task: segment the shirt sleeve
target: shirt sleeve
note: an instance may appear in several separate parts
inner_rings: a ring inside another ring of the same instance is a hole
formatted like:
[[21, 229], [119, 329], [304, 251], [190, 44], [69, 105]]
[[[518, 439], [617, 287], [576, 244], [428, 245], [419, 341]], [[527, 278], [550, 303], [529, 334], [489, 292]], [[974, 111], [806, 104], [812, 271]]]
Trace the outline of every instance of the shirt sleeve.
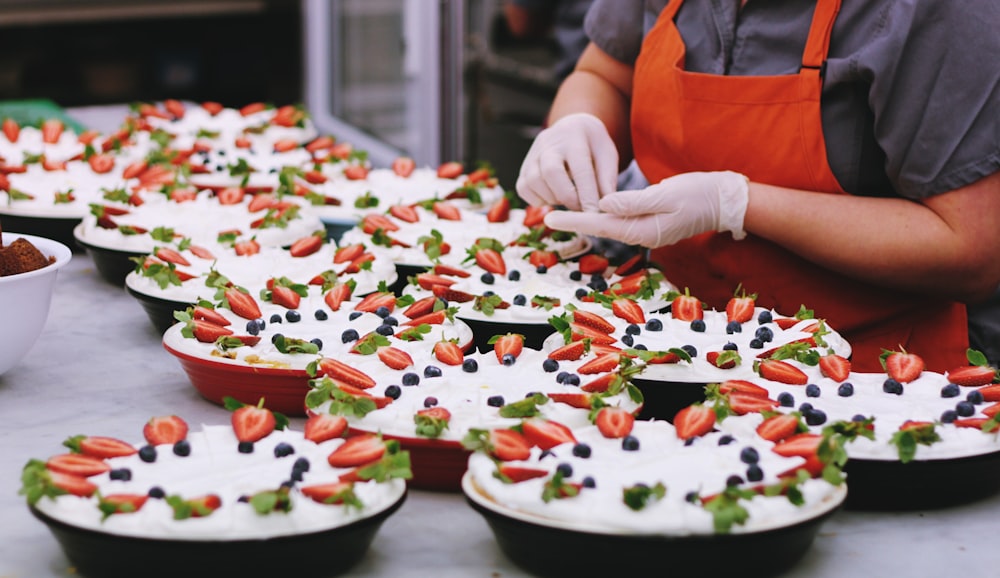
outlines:
[[644, 35], [644, 23], [645, 3], [641, 0], [595, 0], [588, 11], [584, 23], [584, 29], [590, 41], [612, 57], [627, 64], [633, 64], [638, 56]]

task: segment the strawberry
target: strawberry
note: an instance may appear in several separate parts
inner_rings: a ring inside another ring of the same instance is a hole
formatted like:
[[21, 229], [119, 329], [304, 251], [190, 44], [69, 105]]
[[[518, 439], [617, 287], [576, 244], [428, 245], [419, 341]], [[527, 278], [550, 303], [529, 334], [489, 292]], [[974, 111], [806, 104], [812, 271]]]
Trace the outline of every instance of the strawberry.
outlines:
[[252, 197], [248, 205], [247, 210], [252, 213], [262, 211], [271, 208], [276, 201], [274, 195], [267, 193], [258, 193]]
[[947, 377], [950, 382], [962, 386], [983, 386], [993, 383], [997, 376], [997, 370], [990, 366], [980, 365], [971, 365], [957, 368], [947, 372]]
[[335, 449], [328, 457], [328, 462], [331, 467], [346, 468], [364, 465], [380, 459], [385, 453], [386, 447], [381, 437], [375, 434], [362, 434], [347, 439], [344, 443]]
[[197, 341], [204, 343], [214, 343], [220, 337], [232, 335], [234, 332], [229, 328], [210, 322], [199, 319], [191, 319], [190, 323], [192, 334]]
[[617, 369], [621, 358], [620, 354], [616, 353], [606, 353], [592, 359], [583, 364], [577, 369], [577, 373], [584, 375], [589, 375], [608, 372]]
[[594, 254], [589, 254], [582, 256], [579, 260], [579, 269], [582, 274], [599, 274], [604, 272], [609, 265], [608, 259], [600, 255]]
[[256, 240], [252, 239], [251, 240], [236, 242], [233, 246], [235, 254], [239, 256], [248, 256], [258, 254], [261, 248], [259, 243]]
[[984, 401], [1000, 402], [1000, 384], [995, 384], [981, 387], [977, 389], [983, 397]]
[[646, 321], [644, 313], [640, 305], [635, 301], [631, 299], [623, 297], [619, 297], [614, 299], [611, 304], [612, 312], [615, 316], [620, 318], [630, 323], [641, 325]]
[[338, 415], [334, 415], [327, 413], [322, 414], [313, 414], [308, 417], [304, 425], [304, 429], [303, 434], [304, 438], [318, 444], [328, 440], [340, 437], [347, 431], [348, 423], [345, 417]]
[[531, 456], [530, 451], [531, 445], [526, 436], [513, 429], [494, 429], [489, 432], [487, 445], [489, 453], [498, 460], [505, 461], [515, 461], [526, 460]]
[[505, 464], [501, 464], [498, 468], [499, 474], [506, 480], [512, 483], [517, 483], [537, 478], [546, 477], [549, 475], [548, 470], [516, 466]]
[[467, 278], [471, 276], [471, 273], [461, 268], [441, 263], [435, 265], [433, 271], [435, 274], [449, 276], [454, 276], [462, 278]]
[[257, 405], [244, 405], [234, 410], [231, 416], [231, 422], [235, 435], [240, 442], [255, 442], [266, 437], [275, 430], [277, 423], [276, 417], [271, 410], [263, 407], [264, 400], [262, 397]]
[[595, 379], [581, 385], [580, 390], [590, 393], [603, 393], [607, 391], [615, 379], [619, 377], [618, 372], [607, 372]]
[[246, 293], [234, 287], [229, 287], [224, 292], [224, 298], [232, 312], [240, 317], [250, 320], [256, 320], [262, 316], [259, 306], [254, 298], [248, 293]]
[[376, 353], [380, 360], [387, 366], [392, 369], [401, 370], [413, 365], [413, 361], [410, 355], [404, 351], [394, 347], [387, 346], [378, 348]]
[[315, 170], [307, 171], [301, 176], [309, 183], [312, 184], [322, 184], [327, 182], [328, 178], [322, 172]]
[[398, 176], [405, 178], [410, 176], [417, 166], [413, 158], [403, 156], [397, 158], [392, 162], [391, 167], [394, 173]]
[[492, 223], [507, 222], [510, 216], [510, 199], [504, 196], [491, 206], [487, 213], [487, 221]]
[[431, 290], [436, 285], [441, 285], [448, 287], [456, 283], [456, 280], [445, 277], [432, 273], [425, 273], [416, 274], [415, 280], [420, 287], [426, 290]]
[[1000, 411], [1000, 403], [995, 403], [980, 410], [982, 414], [990, 418], [995, 417]]
[[552, 351], [548, 354], [548, 358], [556, 360], [576, 360], [583, 356], [587, 351], [588, 347], [588, 342], [582, 340], [580, 341], [575, 341], [560, 347]]
[[736, 366], [740, 361], [739, 355], [734, 351], [722, 350], [724, 351], [710, 351], [706, 353], [705, 358], [711, 364], [721, 369], [730, 369]]
[[396, 305], [396, 298], [394, 294], [390, 292], [381, 292], [377, 291], [369, 294], [362, 298], [362, 300], [355, 305], [354, 310], [373, 313], [381, 307], [386, 307], [391, 313]]
[[560, 393], [559, 392], [546, 394], [549, 399], [557, 403], [563, 403], [579, 409], [592, 409], [593, 396], [588, 393]]
[[2, 127], [3, 132], [7, 138], [11, 143], [16, 143], [19, 137], [20, 129], [19, 124], [13, 119], [8, 117], [3, 120]]
[[305, 496], [318, 503], [325, 504], [341, 504], [347, 501], [356, 500], [353, 493], [354, 485], [353, 481], [347, 481], [339, 480], [339, 481], [300, 487], [299, 491]]
[[685, 440], [701, 436], [708, 433], [713, 430], [716, 422], [716, 413], [712, 408], [698, 404], [685, 407], [676, 413], [674, 417], [673, 423], [678, 438]]
[[102, 459], [87, 455], [70, 453], [53, 456], [46, 463], [46, 468], [51, 471], [85, 478], [101, 474], [110, 470], [111, 466]]
[[359, 256], [348, 264], [341, 273], [344, 274], [352, 274], [360, 272], [365, 263], [375, 260], [375, 255], [370, 253], [364, 253]]
[[137, 451], [134, 446], [116, 438], [100, 436], [86, 436], [68, 439], [64, 444], [76, 450], [85, 455], [100, 459], [104, 459], [134, 455]]
[[987, 418], [962, 418], [954, 420], [953, 425], [956, 427], [961, 427], [981, 430], [987, 433], [994, 433], [1000, 430], [1000, 422], [993, 422], [984, 430], [983, 429], [991, 420]]
[[329, 156], [335, 158], [343, 160], [348, 159], [354, 150], [353, 144], [345, 142], [341, 142], [335, 144], [330, 147]]
[[304, 148], [311, 153], [315, 153], [322, 150], [331, 148], [335, 145], [335, 141], [333, 137], [326, 135], [321, 135], [306, 144]]
[[464, 354], [461, 348], [455, 342], [448, 340], [442, 340], [435, 343], [432, 350], [435, 357], [441, 362], [447, 365], [455, 366], [462, 365], [464, 358]]
[[752, 294], [748, 295], [738, 287], [737, 291], [738, 293], [728, 300], [726, 307], [727, 321], [732, 322], [744, 323], [753, 318], [755, 310], [755, 301], [758, 294]]
[[575, 443], [576, 439], [569, 427], [560, 423], [539, 417], [530, 417], [522, 420], [522, 431], [524, 436], [532, 446], [536, 446], [543, 450], [549, 449], [563, 443]]
[[809, 380], [807, 375], [803, 371], [796, 367], [785, 361], [773, 359], [760, 360], [757, 366], [757, 371], [762, 378], [781, 383], [793, 385], [803, 385], [807, 384]]
[[534, 268], [543, 267], [550, 268], [559, 263], [559, 256], [553, 251], [537, 249], [528, 254], [528, 261]]
[[386, 216], [378, 213], [370, 213], [362, 219], [361, 227], [364, 233], [371, 235], [380, 229], [384, 232], [394, 232], [400, 229], [399, 225]]
[[786, 457], [801, 457], [805, 458], [816, 457], [822, 440], [822, 436], [810, 433], [800, 433], [791, 436], [776, 444], [772, 450], [776, 454]]
[[80, 476], [53, 471], [48, 471], [48, 477], [51, 484], [66, 493], [80, 497], [89, 497], [95, 494], [98, 488], [97, 485]]
[[111, 494], [99, 496], [98, 507], [105, 515], [132, 513], [140, 510], [146, 502], [148, 498], [148, 494]]
[[431, 290], [435, 296], [450, 302], [463, 303], [473, 301], [476, 296], [465, 292], [452, 289], [450, 287], [439, 285], [434, 285]]
[[474, 253], [476, 263], [483, 269], [489, 272], [499, 275], [506, 275], [506, 265], [504, 260], [500, 253], [496, 250], [491, 248], [478, 248]]
[[505, 358], [509, 355], [515, 359], [522, 353], [524, 341], [524, 336], [520, 334], [508, 333], [507, 334], [495, 336], [489, 340], [489, 343], [494, 345], [494, 352], [498, 361], [502, 364], [507, 365]]
[[608, 335], [615, 331], [615, 326], [610, 322], [605, 319], [598, 314], [580, 309], [575, 309], [572, 313], [573, 319], [576, 324], [587, 326], [601, 333]]
[[432, 209], [439, 219], [453, 221], [461, 221], [461, 212], [459, 208], [452, 204], [444, 201], [438, 201], [433, 204]]
[[49, 144], [54, 144], [58, 142], [64, 130], [64, 126], [63, 122], [57, 119], [46, 119], [41, 126], [41, 130], [43, 142]]
[[419, 214], [416, 209], [416, 208], [410, 205], [394, 205], [389, 208], [390, 214], [396, 218], [409, 223], [417, 223], [419, 220]]
[[201, 103], [202, 108], [208, 112], [212, 116], [216, 115], [224, 109], [224, 107], [221, 103], [210, 101], [205, 102]]
[[165, 112], [160, 110], [156, 105], [145, 103], [139, 105], [138, 112], [142, 117], [150, 117], [170, 120], [171, 116]]
[[907, 383], [919, 378], [924, 369], [925, 365], [923, 359], [917, 354], [909, 353], [904, 350], [898, 351], [883, 350], [880, 359], [888, 375], [900, 383]]
[[762, 423], [757, 426], [756, 433], [762, 438], [777, 443], [799, 432], [801, 424], [798, 416], [794, 414], [780, 414], [765, 419]]
[[437, 170], [437, 177], [444, 179], [454, 179], [463, 174], [464, 168], [462, 164], [454, 161], [451, 161], [440, 164]]
[[279, 139], [273, 143], [273, 152], [278, 153], [287, 152], [293, 150], [299, 146], [297, 141], [293, 139]]
[[264, 111], [268, 107], [262, 102], [257, 102], [248, 104], [239, 109], [240, 114], [245, 117]]
[[168, 113], [170, 113], [174, 118], [179, 119], [183, 118], [185, 114], [185, 107], [183, 103], [175, 99], [166, 99], [163, 103], [164, 107]]
[[148, 443], [152, 445], [173, 444], [186, 438], [188, 433], [188, 424], [181, 418], [175, 415], [169, 415], [167, 416], [152, 417], [144, 426], [143, 431], [144, 437]]
[[738, 415], [744, 415], [750, 413], [756, 413], [772, 410], [780, 404], [778, 402], [769, 398], [740, 392], [733, 392], [727, 396], [729, 408], [732, 412]]
[[227, 187], [220, 190], [216, 195], [216, 197], [220, 205], [236, 205], [242, 203], [245, 196], [245, 190], [240, 187]]
[[604, 344], [610, 345], [614, 343], [618, 340], [612, 336], [598, 330], [589, 325], [574, 322], [569, 325], [571, 333], [571, 340], [578, 341], [586, 339], [590, 340], [592, 349], [595, 345]]
[[301, 301], [301, 295], [290, 287], [274, 284], [271, 290], [271, 302], [277, 305], [290, 309], [297, 309]]
[[546, 205], [541, 206], [529, 206], [525, 208], [525, 215], [522, 223], [525, 227], [532, 228], [540, 225], [544, 225], [544, 216], [553, 210], [552, 206]]
[[339, 264], [352, 261], [363, 254], [365, 251], [365, 246], [359, 243], [359, 244], [348, 245], [340, 247], [335, 251], [333, 262], [335, 264]]
[[104, 154], [93, 154], [88, 159], [88, 163], [93, 171], [98, 174], [104, 174], [109, 172], [114, 168], [115, 162], [114, 157]]
[[357, 164], [346, 167], [343, 171], [343, 175], [349, 180], [363, 180], [367, 178], [369, 170], [366, 166]]
[[450, 316], [453, 316], [453, 310], [442, 309], [412, 319], [401, 324], [403, 327], [418, 327], [423, 324], [432, 325], [439, 325], [444, 323], [449, 320]]
[[[222, 505], [221, 499], [218, 495], [212, 494], [207, 494], [187, 499], [183, 501], [182, 508], [186, 513], [186, 517], [197, 518], [207, 517]], [[178, 516], [175, 509], [174, 519], [184, 519], [184, 515]]]
[[597, 414], [594, 422], [601, 434], [606, 438], [610, 438], [614, 439], [623, 438], [631, 433], [634, 423], [634, 417], [630, 412], [618, 407], [604, 407]]
[[170, 248], [161, 246], [154, 249], [153, 255], [164, 261], [178, 265], [185, 266], [189, 266], [192, 264], [177, 251]]
[[644, 264], [644, 255], [641, 253], [637, 253], [616, 267], [613, 274], [620, 276], [624, 276], [636, 273], [639, 268]]
[[338, 360], [331, 358], [322, 358], [318, 363], [318, 369], [324, 374], [336, 380], [365, 389], [372, 388], [375, 384], [375, 380], [360, 370]]
[[[43, 169], [50, 172], [55, 171], [62, 171], [66, 170], [68, 165], [66, 161], [57, 161], [43, 158], [42, 163]], [[72, 197], [72, 193], [68, 194]]]
[[847, 359], [839, 355], [830, 353], [819, 358], [819, 366], [821, 373], [825, 376], [838, 382], [842, 382], [848, 379], [851, 369], [851, 362]]
[[720, 394], [727, 395], [733, 392], [743, 393], [749, 395], [755, 395], [759, 397], [769, 397], [769, 392], [767, 389], [748, 381], [742, 380], [728, 380], [721, 383], [718, 389]]
[[690, 295], [686, 288], [684, 295], [678, 295], [673, 299], [671, 307], [671, 313], [674, 319], [685, 321], [692, 321], [698, 319], [703, 319], [703, 306], [701, 301], [697, 298]]
[[293, 257], [304, 257], [312, 254], [318, 251], [322, 246], [325, 240], [324, 237], [314, 234], [299, 239], [292, 243], [289, 249], [289, 254]]

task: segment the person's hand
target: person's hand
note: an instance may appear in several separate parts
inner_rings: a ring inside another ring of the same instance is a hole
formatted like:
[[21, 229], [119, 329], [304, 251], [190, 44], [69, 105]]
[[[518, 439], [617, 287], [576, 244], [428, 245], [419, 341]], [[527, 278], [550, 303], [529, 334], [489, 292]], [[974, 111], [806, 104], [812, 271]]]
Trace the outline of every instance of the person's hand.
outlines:
[[733, 172], [694, 172], [678, 174], [641, 190], [623, 191], [602, 197], [599, 202], [600, 213], [568, 211], [554, 211], [545, 216], [545, 223], [549, 228], [614, 239], [629, 244], [654, 248], [670, 244], [707, 231], [730, 231], [736, 240], [746, 237], [743, 224], [748, 202], [748, 180], [744, 175]]
[[618, 153], [615, 145], [603, 123], [594, 115], [583, 113], [577, 113], [563, 117], [538, 134], [524, 159], [516, 185], [517, 194], [530, 205], [561, 205], [573, 211], [597, 211], [600, 198], [615, 192], [618, 172]]

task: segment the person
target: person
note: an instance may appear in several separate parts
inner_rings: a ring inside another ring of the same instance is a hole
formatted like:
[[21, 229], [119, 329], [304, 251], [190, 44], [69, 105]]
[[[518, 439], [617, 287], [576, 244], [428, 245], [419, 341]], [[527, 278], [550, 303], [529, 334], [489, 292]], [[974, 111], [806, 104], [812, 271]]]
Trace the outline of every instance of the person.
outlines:
[[583, 28], [584, 19], [592, 0], [505, 0], [503, 7], [503, 15], [509, 31], [513, 37], [521, 39], [534, 39], [543, 38], [551, 34], [558, 52], [553, 71], [554, 77], [560, 81], [570, 74], [583, 51], [589, 43]]
[[[953, 3], [930, 0], [827, 0], [688, 2], [681, 0], [595, 0], [584, 23], [591, 42], [557, 93], [546, 130], [538, 134], [523, 162], [515, 189], [528, 204], [560, 206], [545, 217], [548, 227], [645, 245], [668, 279], [718, 309], [741, 287], [758, 294], [757, 304], [791, 315], [804, 304], [852, 343], [854, 370], [880, 372], [882, 350], [905, 350], [921, 355], [929, 369], [942, 372], [965, 364], [969, 338], [966, 304], [983, 302], [1000, 286], [1000, 226], [1000, 60], [989, 57], [1000, 52], [1000, 4], [987, 0]], [[633, 156], [652, 185], [638, 190], [615, 191], [617, 173]]]

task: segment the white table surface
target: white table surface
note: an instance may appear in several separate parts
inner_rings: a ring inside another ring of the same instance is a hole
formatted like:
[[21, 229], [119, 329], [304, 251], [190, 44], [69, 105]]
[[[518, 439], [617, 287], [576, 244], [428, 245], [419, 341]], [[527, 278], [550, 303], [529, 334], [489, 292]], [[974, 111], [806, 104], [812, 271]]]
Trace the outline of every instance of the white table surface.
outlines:
[[[138, 439], [142, 424], [151, 416], [174, 412], [192, 423], [226, 423], [230, 413], [198, 396], [177, 361], [161, 347], [160, 338], [137, 301], [124, 291], [100, 278], [87, 254], [77, 254], [59, 274], [49, 320], [39, 341], [20, 365], [0, 377], [0, 578], [38, 578], [75, 576], [74, 571], [45, 526], [30, 515], [22, 496], [18, 496], [20, 470], [31, 457], [43, 459], [59, 451], [63, 439], [81, 433]], [[786, 577], [893, 576], [960, 576], [964, 578], [1000, 576], [1000, 550], [997, 546], [997, 533], [1000, 528], [1000, 495], [971, 505], [935, 511], [887, 514], [840, 511], [824, 525], [810, 552]], [[484, 520], [465, 503], [462, 496], [412, 490], [402, 508], [383, 525], [365, 559], [349, 572], [353, 576], [509, 577], [526, 575], [504, 557]], [[962, 480], [955, 480], [955, 492], [962, 492]], [[302, 419], [293, 419], [292, 426], [300, 430]], [[719, 563], [736, 563], [720, 555]]]

